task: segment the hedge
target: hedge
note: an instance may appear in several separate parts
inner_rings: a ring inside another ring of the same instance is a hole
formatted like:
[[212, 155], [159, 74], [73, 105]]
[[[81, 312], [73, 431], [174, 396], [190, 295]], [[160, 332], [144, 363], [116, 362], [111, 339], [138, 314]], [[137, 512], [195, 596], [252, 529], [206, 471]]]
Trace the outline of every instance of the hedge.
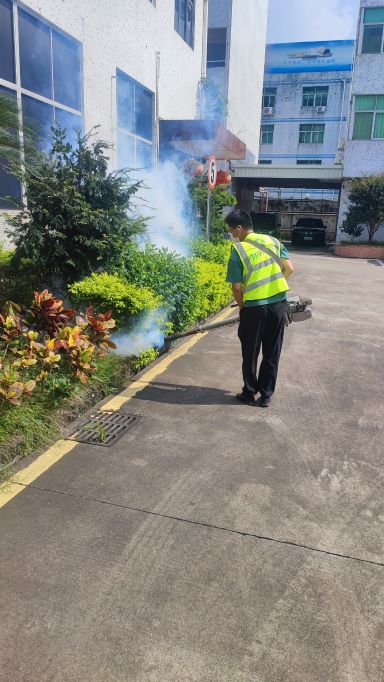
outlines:
[[132, 245], [124, 255], [120, 272], [128, 281], [137, 285], [150, 288], [155, 294], [163, 299], [170, 323], [169, 333], [182, 331], [194, 323], [198, 316], [199, 303], [198, 298], [199, 287], [197, 267], [193, 259], [181, 256], [164, 248], [158, 248], [148, 242], [143, 249]]
[[95, 273], [69, 286], [71, 298], [77, 307], [84, 308], [91, 305], [100, 311], [112, 310], [114, 319], [120, 327], [128, 325], [131, 317], [143, 312], [156, 309], [162, 305], [162, 299], [154, 294], [149, 288], [130, 283], [117, 274]]
[[204, 259], [205, 261], [217, 263], [226, 266], [230, 255], [231, 247], [231, 243], [229, 240], [216, 244], [199, 239], [191, 242], [192, 255], [198, 258]]
[[16, 267], [12, 263], [14, 252], [10, 250], [5, 250], [0, 246], [0, 308], [9, 300], [19, 304], [28, 305], [31, 303], [34, 291], [42, 287], [42, 282], [43, 278], [36, 270], [31, 263], [20, 264]]
[[203, 319], [222, 308], [230, 302], [233, 297], [231, 287], [226, 281], [226, 266], [213, 262], [208, 262], [200, 258], [195, 258], [194, 261], [198, 273], [197, 277], [198, 287], [197, 302], [198, 300], [197, 317], [199, 320]]

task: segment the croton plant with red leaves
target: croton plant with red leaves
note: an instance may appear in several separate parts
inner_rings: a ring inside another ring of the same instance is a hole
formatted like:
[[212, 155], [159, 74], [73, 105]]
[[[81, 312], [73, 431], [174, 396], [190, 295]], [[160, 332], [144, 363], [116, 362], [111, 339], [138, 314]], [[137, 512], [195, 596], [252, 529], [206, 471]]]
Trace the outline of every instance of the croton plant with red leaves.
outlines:
[[60, 368], [76, 376], [81, 382], [86, 383], [95, 368], [95, 358], [108, 352], [109, 348], [116, 348], [110, 337], [111, 330], [116, 326], [111, 311], [103, 314], [98, 313], [91, 307], [86, 310], [84, 316], [77, 316], [74, 310], [65, 308], [62, 301], [47, 290], [35, 292], [32, 306], [28, 310], [11, 302], [5, 304], [0, 316], [0, 410], [5, 404], [20, 405], [23, 397], [31, 395], [37, 384], [44, 381], [51, 373]]

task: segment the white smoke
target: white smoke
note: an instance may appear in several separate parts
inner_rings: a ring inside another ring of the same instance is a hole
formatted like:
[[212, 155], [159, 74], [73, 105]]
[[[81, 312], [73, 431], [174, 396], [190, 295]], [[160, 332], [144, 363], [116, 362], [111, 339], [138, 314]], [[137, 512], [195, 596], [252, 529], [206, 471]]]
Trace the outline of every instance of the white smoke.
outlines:
[[112, 340], [117, 345], [116, 354], [124, 357], [133, 356], [138, 356], [143, 352], [153, 347], [161, 349], [164, 345], [164, 334], [162, 330], [165, 326], [166, 322], [166, 314], [164, 310], [156, 310], [146, 314], [130, 332], [119, 332], [113, 335]]
[[192, 200], [187, 185], [187, 180], [182, 170], [169, 160], [154, 168], [143, 172], [140, 176], [145, 184], [140, 190], [140, 197], [143, 201], [143, 205], [135, 207], [143, 217], [149, 217], [146, 238], [158, 247], [164, 247], [181, 255], [188, 255], [188, 243], [194, 236], [196, 227]]

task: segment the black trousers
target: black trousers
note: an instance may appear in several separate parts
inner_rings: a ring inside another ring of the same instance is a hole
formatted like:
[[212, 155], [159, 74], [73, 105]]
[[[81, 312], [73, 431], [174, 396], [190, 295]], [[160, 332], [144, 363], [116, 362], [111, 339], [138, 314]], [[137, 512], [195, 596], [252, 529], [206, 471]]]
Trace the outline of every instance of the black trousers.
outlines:
[[[271, 397], [275, 389], [278, 371], [278, 367], [284, 334], [285, 326], [286, 302], [282, 301], [273, 304], [242, 308], [240, 312], [240, 322], [238, 330], [238, 335], [241, 343], [243, 364], [242, 365], [244, 383], [243, 392], [248, 395], [253, 395], [259, 392], [263, 395]], [[260, 349], [262, 350], [262, 360], [257, 373], [257, 366]]]

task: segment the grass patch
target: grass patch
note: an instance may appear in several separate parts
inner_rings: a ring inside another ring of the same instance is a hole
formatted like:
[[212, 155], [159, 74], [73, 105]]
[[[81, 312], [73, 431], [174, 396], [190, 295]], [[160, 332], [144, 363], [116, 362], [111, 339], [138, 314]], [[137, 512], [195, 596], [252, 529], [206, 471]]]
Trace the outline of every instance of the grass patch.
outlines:
[[14, 472], [12, 462], [15, 458], [20, 459], [41, 447], [48, 446], [61, 436], [63, 429], [74, 419], [105, 397], [122, 389], [130, 375], [130, 366], [128, 360], [111, 354], [96, 360], [97, 370], [92, 376], [88, 384], [84, 385], [58, 373], [49, 385], [34, 392], [31, 397], [18, 407], [7, 404], [0, 413], [0, 482], [7, 479]]

